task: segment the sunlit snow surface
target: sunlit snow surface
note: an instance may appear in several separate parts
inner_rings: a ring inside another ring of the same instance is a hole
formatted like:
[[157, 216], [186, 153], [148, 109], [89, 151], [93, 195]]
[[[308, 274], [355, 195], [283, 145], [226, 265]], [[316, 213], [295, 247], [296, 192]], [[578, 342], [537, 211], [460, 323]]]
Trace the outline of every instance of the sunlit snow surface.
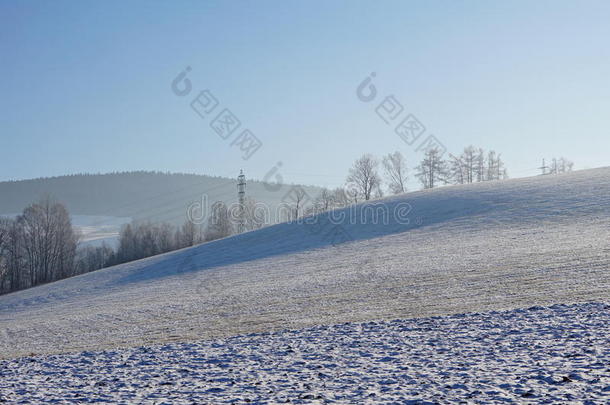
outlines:
[[[243, 334], [323, 325], [510, 309], [559, 303], [610, 302], [610, 167], [567, 174], [442, 188], [387, 198], [381, 202], [392, 212], [401, 203], [410, 203], [409, 221], [345, 222], [340, 227], [347, 239], [338, 241], [332, 227], [303, 224], [281, 224], [190, 248], [118, 266], [7, 295], [0, 296], [0, 358], [8, 359], [31, 354], [50, 354], [220, 338]], [[323, 226], [327, 214], [319, 216]]]
[[37, 357], [28, 357], [0, 362], [0, 401], [31, 403], [189, 403], [208, 404], [237, 403], [344, 403], [565, 403], [600, 404], [610, 402], [610, 305], [594, 304], [558, 305], [506, 311], [380, 322], [352, 323], [240, 336], [220, 340]]

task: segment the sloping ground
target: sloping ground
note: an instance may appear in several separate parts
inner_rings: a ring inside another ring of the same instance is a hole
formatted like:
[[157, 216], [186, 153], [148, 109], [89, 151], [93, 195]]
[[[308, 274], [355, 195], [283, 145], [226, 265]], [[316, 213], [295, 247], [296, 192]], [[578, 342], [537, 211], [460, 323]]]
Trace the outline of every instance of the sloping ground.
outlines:
[[407, 404], [468, 403], [472, 404], [537, 403], [601, 404], [610, 401], [610, 305], [593, 304], [559, 305], [519, 310], [382, 322], [352, 323], [265, 334], [240, 336], [212, 342], [180, 343], [149, 347], [24, 358], [0, 362], [0, 401], [31, 403], [172, 403], [176, 404], [271, 403], [309, 404], [314, 403], [396, 403]]
[[358, 205], [354, 211], [345, 210], [319, 216], [315, 223], [281, 224], [245, 234], [0, 297], [0, 356], [8, 358], [31, 353], [50, 353], [174, 341], [195, 340], [253, 332], [345, 322], [414, 317], [520, 307], [561, 302], [610, 301], [610, 168], [604, 168], [563, 175], [495, 182], [417, 192], [382, 200], [376, 219], [370, 206]]

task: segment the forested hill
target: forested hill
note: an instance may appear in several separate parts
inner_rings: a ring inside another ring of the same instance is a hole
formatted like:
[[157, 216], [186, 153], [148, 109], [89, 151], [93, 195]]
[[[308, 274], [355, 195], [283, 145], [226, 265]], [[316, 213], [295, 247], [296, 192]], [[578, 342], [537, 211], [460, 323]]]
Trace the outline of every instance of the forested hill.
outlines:
[[[236, 179], [190, 174], [175, 174], [141, 171], [104, 174], [82, 174], [17, 181], [0, 182], [0, 214], [12, 214], [21, 212], [24, 207], [48, 194], [56, 200], [65, 204], [72, 215], [96, 215], [126, 217], [155, 221], [180, 222], [184, 221], [186, 208], [193, 202], [200, 201], [205, 193], [210, 202], [219, 201], [230, 203], [237, 200]], [[290, 189], [290, 185], [284, 185], [278, 190], [274, 187], [265, 187], [264, 183], [257, 181], [247, 181], [247, 196], [266, 204], [273, 210]], [[313, 198], [319, 190], [315, 187], [303, 187]]]

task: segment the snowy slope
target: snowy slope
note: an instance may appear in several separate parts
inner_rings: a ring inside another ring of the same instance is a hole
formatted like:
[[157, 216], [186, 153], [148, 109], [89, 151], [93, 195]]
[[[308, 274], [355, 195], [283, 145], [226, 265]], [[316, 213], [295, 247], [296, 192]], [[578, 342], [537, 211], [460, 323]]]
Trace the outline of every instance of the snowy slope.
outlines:
[[[115, 267], [0, 297], [0, 357], [10, 357], [31, 353], [48, 353], [226, 336], [235, 334], [342, 322], [444, 314], [555, 303], [610, 299], [610, 168], [606, 168], [561, 175], [485, 183], [417, 192], [382, 200], [390, 214], [388, 224], [361, 219], [362, 205], [352, 214], [360, 220], [350, 221], [350, 215], [339, 225], [331, 225], [325, 213], [313, 224], [282, 224], [203, 245]], [[405, 215], [394, 215], [396, 208]]]
[[236, 404], [321, 403], [443, 404], [464, 403], [473, 404], [540, 403], [601, 404], [610, 401], [610, 374], [607, 366], [610, 361], [610, 308], [607, 304], [589, 304], [536, 307], [519, 310], [382, 322], [350, 323], [235, 337], [211, 342], [173, 343], [157, 346], [23, 358], [0, 362], [0, 399], [12, 403], [108, 403]]

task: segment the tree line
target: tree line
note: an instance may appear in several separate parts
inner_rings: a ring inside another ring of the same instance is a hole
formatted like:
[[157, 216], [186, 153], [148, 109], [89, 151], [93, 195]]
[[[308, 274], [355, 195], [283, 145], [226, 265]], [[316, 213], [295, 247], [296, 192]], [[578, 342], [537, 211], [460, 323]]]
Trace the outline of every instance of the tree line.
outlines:
[[[487, 152], [483, 149], [468, 145], [458, 156], [450, 154], [447, 159], [439, 149], [434, 148], [428, 149], [420, 163], [414, 168], [416, 176], [425, 190], [448, 184], [463, 184], [504, 179], [508, 178], [508, 173], [500, 154], [492, 150]], [[346, 186], [349, 198], [355, 202], [359, 200], [368, 200], [381, 197], [386, 193], [399, 194], [407, 191], [407, 183], [409, 176], [406, 158], [397, 151], [384, 156], [381, 160], [370, 154], [366, 154], [356, 160], [350, 169], [346, 181]]]
[[[235, 217], [224, 202], [218, 201], [211, 205], [208, 220], [201, 224], [197, 224], [192, 220], [187, 218], [180, 227], [167, 222], [153, 223], [149, 221], [140, 221], [136, 220], [121, 227], [119, 235], [118, 246], [115, 250], [105, 244], [101, 246], [86, 246], [79, 250], [77, 256], [77, 265], [79, 273], [83, 273], [156, 255], [196, 245], [232, 235], [236, 230]], [[263, 220], [258, 215], [254, 208], [256, 203], [253, 199], [247, 198], [244, 205], [245, 230], [259, 229], [263, 224]]]
[[[395, 151], [384, 156], [380, 159], [372, 154], [365, 154], [358, 158], [349, 169], [344, 186], [333, 189], [323, 188], [309, 203], [304, 195], [295, 192], [292, 204], [293, 211], [283, 216], [283, 220], [293, 220], [299, 217], [318, 213], [382, 197], [386, 194], [399, 194], [407, 192], [407, 183], [409, 179], [409, 169], [407, 161], [402, 153]], [[430, 189], [449, 184], [463, 184], [504, 179], [509, 177], [501, 154], [468, 145], [458, 156], [451, 154], [447, 157], [438, 149], [432, 148], [426, 151], [420, 163], [414, 167], [415, 175], [424, 189]]]
[[[65, 205], [46, 197], [40, 201], [30, 205], [16, 218], [0, 217], [0, 294], [11, 292], [82, 274], [103, 268], [168, 252], [235, 234], [235, 213], [231, 213], [225, 203], [218, 201], [211, 206], [208, 220], [200, 226], [188, 218], [180, 227], [166, 222], [157, 223], [135, 220], [121, 228], [116, 249], [104, 243], [98, 246], [80, 243], [82, 238], [72, 225], [69, 213]], [[256, 201], [248, 197], [243, 206], [244, 229], [249, 230], [257, 229], [264, 225], [265, 220], [256, 209]]]
[[[407, 192], [407, 184], [409, 177], [409, 169], [406, 159], [398, 150], [384, 156], [380, 159], [371, 154], [364, 154], [354, 162], [348, 173], [344, 187], [340, 187], [332, 190], [323, 188], [310, 205], [306, 207], [300, 202], [305, 198], [295, 198], [293, 205], [295, 211], [291, 218], [318, 213], [381, 197], [385, 194], [399, 194]], [[465, 147], [459, 155], [448, 154], [446, 158], [443, 152], [436, 148], [428, 149], [419, 164], [414, 167], [415, 175], [424, 189], [431, 189], [441, 186], [500, 180], [509, 178], [508, 171], [500, 153], [493, 150], [488, 151], [472, 146]], [[562, 157], [552, 159], [549, 167], [543, 159], [542, 174], [558, 174], [573, 171], [574, 162]]]

